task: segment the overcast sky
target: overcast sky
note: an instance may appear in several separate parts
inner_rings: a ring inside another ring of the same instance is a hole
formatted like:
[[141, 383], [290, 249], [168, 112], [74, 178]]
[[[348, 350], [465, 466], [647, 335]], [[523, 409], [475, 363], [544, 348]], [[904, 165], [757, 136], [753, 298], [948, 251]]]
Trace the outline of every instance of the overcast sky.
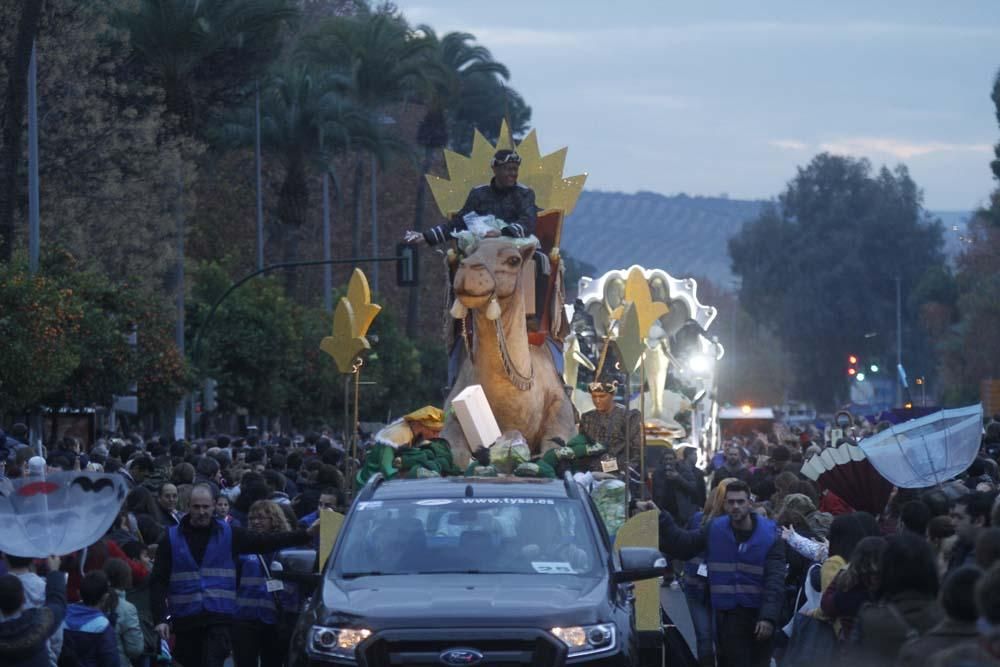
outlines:
[[921, 0], [811, 2], [770, 0], [766, 2], [639, 0], [509, 0], [493, 2], [462, 0], [398, 0], [398, 4], [412, 24], [427, 23], [441, 34], [455, 29], [470, 32], [512, 71], [511, 83], [531, 105], [543, 153], [569, 145], [567, 174], [586, 172], [590, 189], [768, 198], [774, 196], [815, 153], [825, 150], [869, 158], [876, 165], [905, 163], [924, 192], [927, 208], [968, 210], [983, 203], [994, 185], [989, 167], [993, 145], [1000, 137], [990, 93], [1000, 60], [1000, 0], [946, 2]]

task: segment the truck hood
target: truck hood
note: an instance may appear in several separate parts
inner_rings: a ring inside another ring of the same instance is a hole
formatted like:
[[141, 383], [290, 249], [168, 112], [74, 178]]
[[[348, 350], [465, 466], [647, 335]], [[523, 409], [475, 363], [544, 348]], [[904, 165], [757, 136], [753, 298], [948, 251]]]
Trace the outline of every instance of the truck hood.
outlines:
[[458, 627], [518, 626], [544, 628], [605, 622], [608, 618], [608, 579], [601, 577], [584, 577], [575, 575], [469, 574], [437, 574], [433, 575], [399, 575], [362, 577], [351, 580], [325, 580], [322, 594], [323, 610], [317, 609], [317, 616], [331, 624], [347, 621], [364, 623], [373, 630], [385, 628], [427, 627], [439, 621]]

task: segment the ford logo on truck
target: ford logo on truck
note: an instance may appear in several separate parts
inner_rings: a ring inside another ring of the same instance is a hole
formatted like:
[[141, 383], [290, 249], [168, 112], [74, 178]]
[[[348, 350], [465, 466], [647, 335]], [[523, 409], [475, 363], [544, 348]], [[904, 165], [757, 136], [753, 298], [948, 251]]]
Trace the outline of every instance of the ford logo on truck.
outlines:
[[475, 665], [480, 663], [484, 657], [482, 653], [476, 650], [467, 648], [454, 648], [443, 651], [439, 657], [441, 663], [452, 666], [463, 665]]

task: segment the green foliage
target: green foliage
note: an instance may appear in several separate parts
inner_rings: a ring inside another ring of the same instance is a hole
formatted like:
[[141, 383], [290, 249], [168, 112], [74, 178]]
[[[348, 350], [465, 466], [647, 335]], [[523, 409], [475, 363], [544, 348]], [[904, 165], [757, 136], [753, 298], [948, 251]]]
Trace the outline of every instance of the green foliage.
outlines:
[[3, 306], [0, 316], [0, 338], [4, 341], [0, 348], [0, 403], [5, 413], [15, 414], [30, 408], [64, 382], [78, 365], [80, 350], [73, 343], [79, 331], [84, 308], [80, 300], [72, 291], [46, 276], [29, 277], [25, 260], [22, 255], [9, 264], [0, 264], [0, 302]]
[[[12, 264], [0, 266], [0, 299], [4, 314], [0, 319], [0, 336], [6, 341], [0, 353], [0, 402], [8, 412], [20, 412], [43, 404], [54, 407], [69, 406], [109, 405], [114, 394], [125, 395], [133, 381], [137, 383], [141, 410], [152, 412], [179, 399], [187, 387], [186, 366], [169, 335], [170, 325], [154, 301], [133, 288], [110, 282], [100, 271], [82, 265], [70, 254], [57, 250], [43, 257], [41, 270], [35, 278], [28, 277], [26, 262], [20, 255]], [[133, 324], [139, 327], [138, 348], [133, 352], [124, 337]]]
[[[912, 372], [924, 375], [932, 372], [925, 360], [931, 357], [928, 342], [919, 324], [917, 306], [907, 298], [928, 271], [941, 272], [943, 264], [941, 224], [924, 213], [920, 193], [903, 165], [893, 171], [883, 168], [873, 174], [868, 161], [821, 154], [799, 171], [777, 203], [751, 222], [729, 243], [734, 272], [742, 278], [740, 302], [753, 319], [773, 330], [792, 356], [797, 395], [827, 407], [846, 397], [843, 369], [847, 355], [860, 349], [887, 359], [895, 357], [895, 278], [900, 277], [904, 298], [904, 359]], [[864, 338], [870, 331], [878, 335], [872, 340]]]
[[[300, 427], [343, 423], [344, 377], [337, 372], [333, 360], [319, 350], [321, 340], [332, 333], [332, 316], [321, 309], [300, 307], [286, 297], [277, 278], [257, 278], [233, 292], [219, 308], [211, 325], [203, 330], [198, 361], [200, 374], [218, 380], [219, 409], [225, 413], [243, 409], [257, 415], [286, 416]], [[403, 334], [392, 312], [382, 311], [368, 333], [374, 342], [362, 368], [361, 411], [363, 421], [385, 420], [427, 403], [440, 404], [446, 361], [443, 351], [423, 349]], [[191, 302], [188, 320], [192, 332], [203, 322], [210, 306], [230, 284], [225, 271], [219, 264], [207, 263], [196, 270], [198, 285]]]
[[139, 0], [136, 4], [115, 14], [116, 23], [128, 31], [134, 60], [149, 80], [163, 89], [167, 110], [178, 118], [184, 131], [190, 135], [204, 131], [210, 116], [221, 109], [239, 104], [246, 96], [246, 84], [262, 74], [280, 51], [283, 25], [294, 20], [299, 15], [295, 3], [288, 0]]

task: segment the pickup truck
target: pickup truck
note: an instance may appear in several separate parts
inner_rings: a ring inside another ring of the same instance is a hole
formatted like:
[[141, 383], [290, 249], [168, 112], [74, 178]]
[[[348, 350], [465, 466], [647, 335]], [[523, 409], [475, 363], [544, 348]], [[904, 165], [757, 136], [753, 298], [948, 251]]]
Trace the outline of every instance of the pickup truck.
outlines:
[[591, 498], [569, 477], [552, 480], [509, 477], [485, 478], [458, 477], [387, 480], [376, 474], [359, 493], [346, 516], [316, 590], [299, 619], [292, 640], [288, 665], [435, 665], [547, 666], [578, 665], [637, 667], [641, 664], [632, 582], [662, 576], [667, 562], [657, 549], [635, 547], [615, 550]]

